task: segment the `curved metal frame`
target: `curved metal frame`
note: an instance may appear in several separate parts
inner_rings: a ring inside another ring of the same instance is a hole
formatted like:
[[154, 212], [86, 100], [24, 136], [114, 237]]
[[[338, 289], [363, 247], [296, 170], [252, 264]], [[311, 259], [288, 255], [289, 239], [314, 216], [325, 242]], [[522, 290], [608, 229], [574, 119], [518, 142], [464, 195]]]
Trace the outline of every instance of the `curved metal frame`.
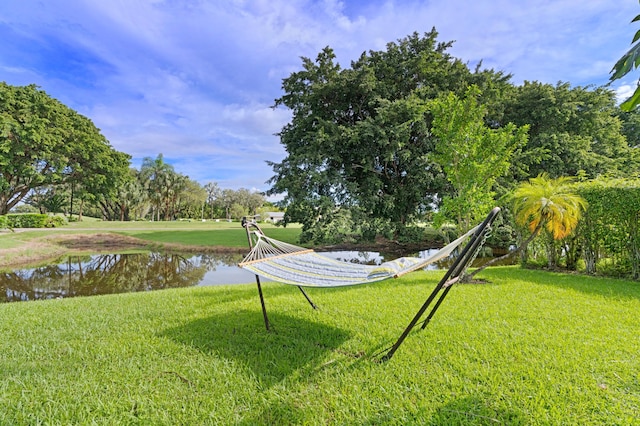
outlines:
[[[481, 224], [431, 293], [400, 336], [380, 360], [385, 361], [391, 359], [408, 335], [416, 326], [438, 294], [442, 290], [440, 296], [422, 324], [421, 329], [425, 328], [433, 317], [454, 284], [460, 280], [480, 249], [491, 226], [500, 211], [500, 207], [495, 207]], [[255, 228], [259, 233], [264, 234], [261, 229], [254, 220], [244, 216], [242, 220], [242, 225], [246, 230], [250, 249], [253, 249], [254, 243], [251, 237], [251, 228]], [[266, 329], [270, 331], [270, 324], [268, 318], [259, 276], [255, 274]], [[313, 308], [317, 309], [302, 287], [298, 286], [299, 289]]]

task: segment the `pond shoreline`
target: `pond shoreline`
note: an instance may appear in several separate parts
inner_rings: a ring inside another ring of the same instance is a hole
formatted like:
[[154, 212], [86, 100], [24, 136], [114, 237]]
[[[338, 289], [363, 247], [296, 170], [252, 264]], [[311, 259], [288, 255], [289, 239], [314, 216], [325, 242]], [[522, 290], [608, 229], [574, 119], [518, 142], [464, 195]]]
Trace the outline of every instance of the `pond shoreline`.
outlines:
[[17, 268], [36, 265], [54, 260], [67, 255], [90, 254], [110, 252], [119, 252], [139, 250], [171, 251], [209, 253], [246, 253], [248, 249], [222, 246], [198, 246], [162, 243], [154, 243], [133, 237], [115, 233], [101, 232], [93, 234], [66, 234], [50, 235], [27, 241], [17, 247], [0, 249], [0, 269]]
[[[121, 252], [139, 250], [209, 253], [237, 253], [244, 254], [248, 252], [248, 248], [221, 246], [212, 246], [190, 245], [163, 243], [154, 243], [133, 237], [111, 232], [79, 233], [58, 233], [27, 241], [17, 247], [0, 249], [0, 269], [17, 268], [35, 265], [52, 261], [67, 255], [92, 254], [110, 252]], [[319, 246], [313, 248], [320, 252], [346, 250], [351, 251], [376, 251], [394, 254], [398, 257], [423, 250], [441, 247], [434, 243], [421, 246], [417, 244], [403, 244], [386, 240], [379, 240], [373, 243], [355, 244], [343, 244]]]

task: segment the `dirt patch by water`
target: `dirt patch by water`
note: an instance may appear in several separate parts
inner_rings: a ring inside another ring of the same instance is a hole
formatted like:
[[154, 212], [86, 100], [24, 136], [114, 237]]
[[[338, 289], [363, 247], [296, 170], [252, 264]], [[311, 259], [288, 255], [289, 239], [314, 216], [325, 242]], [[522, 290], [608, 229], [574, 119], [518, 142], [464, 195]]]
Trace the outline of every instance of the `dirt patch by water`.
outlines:
[[47, 237], [51, 242], [67, 248], [71, 250], [113, 250], [118, 251], [133, 248], [143, 248], [147, 246], [147, 243], [135, 238], [118, 234], [102, 233], [104, 234], [73, 234]]

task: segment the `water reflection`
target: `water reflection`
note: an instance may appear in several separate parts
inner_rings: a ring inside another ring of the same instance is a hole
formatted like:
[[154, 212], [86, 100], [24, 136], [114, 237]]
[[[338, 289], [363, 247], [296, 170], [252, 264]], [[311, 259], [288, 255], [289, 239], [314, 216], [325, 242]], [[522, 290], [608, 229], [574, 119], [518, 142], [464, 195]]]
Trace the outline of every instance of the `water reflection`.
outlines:
[[238, 254], [212, 254], [192, 255], [157, 253], [152, 252], [129, 254], [105, 254], [86, 256], [71, 256], [61, 263], [34, 268], [0, 272], [0, 291], [4, 298], [1, 302], [21, 301], [155, 290], [200, 285], [214, 285], [252, 282], [253, 275], [235, 266], [243, 257]]
[[[0, 272], [0, 303], [9, 302], [145, 291], [181, 287], [247, 283], [254, 282], [254, 275], [236, 266], [242, 259], [241, 254], [183, 254], [150, 252], [130, 254], [106, 254], [68, 257], [64, 262], [35, 268]], [[342, 261], [378, 265], [387, 260], [395, 259], [399, 256], [370, 251], [337, 251], [321, 253]], [[451, 260], [445, 259], [426, 267], [428, 269], [445, 269], [449, 267]], [[420, 258], [429, 256], [433, 251], [428, 250], [419, 253]], [[487, 260], [477, 258], [475, 267]]]
[[[371, 251], [336, 251], [334, 252], [323, 252], [322, 255], [327, 256], [342, 261], [354, 263], [373, 265], [379, 265], [386, 261], [395, 259], [405, 255], [401, 253], [389, 254]], [[425, 269], [429, 270], [442, 269], [448, 269], [453, 262], [453, 258], [445, 258], [428, 265]], [[415, 256], [422, 258], [428, 258], [440, 250], [438, 249], [429, 249], [408, 255]], [[473, 263], [473, 266], [479, 266], [490, 259], [486, 258], [476, 258]]]
[[[331, 252], [322, 252], [321, 255], [346, 262], [371, 265], [379, 265], [385, 261], [385, 255], [378, 252], [368, 251], [335, 251]], [[389, 261], [395, 257], [388, 256]]]

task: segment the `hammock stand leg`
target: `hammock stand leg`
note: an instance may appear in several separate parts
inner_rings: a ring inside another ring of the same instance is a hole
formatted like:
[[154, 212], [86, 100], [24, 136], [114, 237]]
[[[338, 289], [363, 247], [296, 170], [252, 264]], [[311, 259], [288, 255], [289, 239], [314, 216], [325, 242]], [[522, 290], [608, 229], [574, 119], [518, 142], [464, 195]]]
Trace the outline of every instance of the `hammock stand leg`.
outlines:
[[259, 295], [261, 304], [262, 310], [265, 326], [267, 331], [270, 331], [270, 323], [267, 315], [265, 303], [262, 290], [260, 279], [258, 275], [256, 275], [256, 281]]
[[433, 308], [424, 321], [421, 327], [421, 329], [425, 329], [434, 315], [436, 311], [448, 293], [451, 288], [451, 286], [447, 286], [437, 301]]
[[[381, 361], [386, 361], [390, 360], [409, 334], [413, 329], [429, 306], [435, 298], [443, 286], [446, 281], [444, 277], [438, 284], [418, 311], [414, 317], [398, 339], [391, 348], [387, 354], [382, 357]], [[437, 304], [428, 316], [432, 317], [438, 305]]]
[[[251, 220], [247, 217], [243, 217], [241, 224], [245, 228], [248, 242], [250, 249], [253, 249], [253, 242], [251, 238], [250, 228], [253, 227], [262, 233], [262, 231], [255, 221]], [[260, 280], [259, 276], [255, 275], [259, 295], [266, 329], [270, 332], [270, 323], [267, 315], [265, 303]], [[301, 286], [297, 286], [313, 309], [318, 309], [317, 307], [310, 298]]]
[[313, 309], [316, 310], [318, 309], [317, 305], [315, 305], [301, 286], [298, 286], [299, 289], [306, 299]]
[[500, 210], [496, 206], [486, 218], [451, 266], [424, 303], [398, 339], [387, 353], [380, 360], [385, 361], [390, 360], [423, 315], [437, 295], [440, 290], [444, 287], [445, 289], [427, 317], [421, 328], [425, 328], [448, 293], [451, 287], [464, 273], [469, 264], [473, 259], [475, 252], [483, 241], [483, 235], [487, 229], [495, 219]]

